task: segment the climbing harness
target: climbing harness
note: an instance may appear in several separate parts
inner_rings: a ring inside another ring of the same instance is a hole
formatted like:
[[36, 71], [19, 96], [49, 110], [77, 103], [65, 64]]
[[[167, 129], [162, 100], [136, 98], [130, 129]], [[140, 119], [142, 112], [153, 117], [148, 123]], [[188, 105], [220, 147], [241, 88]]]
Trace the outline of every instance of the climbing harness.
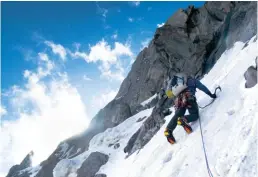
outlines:
[[[200, 117], [199, 118], [200, 129], [201, 135], [202, 143], [205, 159], [208, 173], [210, 177], [213, 177], [213, 175], [210, 169], [208, 161], [207, 154], [204, 141], [202, 130], [202, 127]], [[198, 108], [202, 108], [203, 109], [210, 105], [214, 102], [215, 98], [209, 103], [209, 104], [203, 107], [198, 106], [200, 107]], [[218, 88], [221, 92], [221, 88], [219, 85], [215, 90], [215, 95], [217, 90]]]

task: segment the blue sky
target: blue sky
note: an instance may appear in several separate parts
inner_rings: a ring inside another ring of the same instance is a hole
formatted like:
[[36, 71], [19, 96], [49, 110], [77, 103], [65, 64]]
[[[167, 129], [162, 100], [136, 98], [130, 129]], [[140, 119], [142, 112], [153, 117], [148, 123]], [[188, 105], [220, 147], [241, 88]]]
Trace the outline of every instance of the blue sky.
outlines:
[[[2, 43], [1, 47], [1, 114], [2, 126], [8, 129], [8, 135], [14, 142], [15, 136], [30, 136], [26, 134], [14, 135], [10, 124], [17, 129], [23, 130], [27, 128], [28, 122], [35, 121], [33, 125], [44, 124], [51, 126], [46, 122], [52, 120], [58, 124], [63, 123], [61, 128], [55, 131], [61, 131], [74, 122], [78, 122], [72, 130], [62, 137], [56, 137], [53, 146], [66, 136], [70, 136], [80, 129], [86, 128], [83, 122], [88, 122], [96, 113], [100, 109], [106, 105], [116, 94], [123, 79], [128, 74], [132, 63], [140, 51], [152, 38], [158, 24], [164, 23], [178, 8], [185, 8], [189, 5], [201, 6], [205, 2], [1, 2]], [[9, 159], [8, 165], [19, 160], [28, 149], [24, 149], [17, 159]], [[18, 120], [26, 120], [22, 125]], [[44, 157], [38, 157], [41, 161]], [[46, 130], [42, 129], [42, 134]], [[6, 139], [7, 144], [10, 139]]]
[[[133, 54], [129, 59], [134, 59], [137, 55], [142, 47], [142, 43], [149, 41], [152, 37], [156, 29], [158, 24], [165, 22], [178, 8], [185, 8], [190, 4], [197, 6], [201, 6], [204, 2], [103, 2], [2, 2], [2, 9], [2, 91], [5, 91], [14, 85], [22, 85], [24, 81], [22, 73], [27, 69], [34, 69], [37, 65], [33, 59], [41, 50], [48, 50], [44, 44], [44, 41], [51, 41], [73, 51], [76, 43], [80, 44], [80, 51], [89, 52], [89, 45], [94, 46], [103, 38], [112, 49], [114, 46], [114, 42], [119, 42], [123, 44], [130, 43], [130, 49]], [[67, 55], [67, 61], [62, 65], [64, 70], [68, 73], [70, 80], [73, 84], [83, 82], [83, 87], [87, 90], [83, 95], [94, 92], [101, 92], [100, 83], [113, 89], [117, 89], [122, 81], [114, 79], [111, 81], [99, 77], [100, 72], [97, 68], [99, 63], [88, 63], [82, 60], [73, 60]], [[95, 81], [87, 82], [82, 81], [83, 75], [86, 75]], [[127, 68], [123, 75], [125, 77], [130, 68]], [[129, 66], [126, 60], [128, 57], [123, 60], [125, 65]], [[97, 110], [94, 110], [91, 116], [95, 114]]]

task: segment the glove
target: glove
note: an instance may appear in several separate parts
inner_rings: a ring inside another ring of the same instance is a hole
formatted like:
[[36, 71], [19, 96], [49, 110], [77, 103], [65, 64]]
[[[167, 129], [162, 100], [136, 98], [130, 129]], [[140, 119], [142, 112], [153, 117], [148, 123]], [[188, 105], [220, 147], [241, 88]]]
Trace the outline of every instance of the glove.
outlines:
[[167, 90], [166, 93], [167, 97], [170, 98], [174, 97], [173, 92], [171, 90]]
[[215, 94], [211, 94], [210, 97], [215, 99], [216, 98], [217, 98], [216, 94], [214, 93]]

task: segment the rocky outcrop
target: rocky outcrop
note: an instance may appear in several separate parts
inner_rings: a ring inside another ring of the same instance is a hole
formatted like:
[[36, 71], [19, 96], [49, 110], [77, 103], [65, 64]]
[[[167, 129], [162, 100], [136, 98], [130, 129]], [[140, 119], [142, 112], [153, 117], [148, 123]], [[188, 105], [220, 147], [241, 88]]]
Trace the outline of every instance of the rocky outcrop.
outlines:
[[171, 103], [171, 99], [167, 99], [167, 98], [164, 94], [160, 93], [159, 96], [159, 100], [155, 107], [154, 108], [152, 113], [147, 119], [136, 133], [131, 137], [123, 151], [126, 153], [128, 153], [127, 157], [129, 156], [137, 150], [141, 149], [144, 146], [149, 142], [154, 135], [158, 132], [160, 128], [165, 122], [164, 117], [172, 113], [167, 109]]
[[9, 171], [9, 172], [6, 177], [28, 177], [31, 175], [27, 172], [21, 172], [21, 171], [26, 169], [27, 168], [31, 167], [32, 163], [32, 160], [31, 159], [34, 154], [32, 150], [23, 160], [19, 165], [14, 165]]
[[[89, 155], [89, 156], [83, 163], [79, 169], [77, 171], [77, 177], [94, 177], [95, 175], [99, 170], [101, 166], [107, 163], [109, 156], [99, 152], [94, 152]], [[99, 174], [95, 176], [100, 176], [100, 174]], [[104, 176], [104, 174], [101, 174], [101, 176]]]
[[44, 161], [40, 164], [42, 167], [37, 174], [36, 177], [53, 177], [53, 170], [58, 162], [63, 159], [61, 154], [60, 154], [61, 156], [55, 153], [59, 152], [60, 148], [57, 148], [51, 155], [48, 159]]
[[97, 174], [93, 177], [107, 177], [107, 175], [103, 174]]
[[[251, 38], [256, 32], [256, 7], [256, 2], [208, 2], [202, 7], [197, 9], [192, 6], [185, 10], [180, 9], [171, 17], [167, 21], [164, 26], [157, 29], [154, 37], [147, 48], [141, 51], [133, 65], [131, 70], [121, 86], [116, 98], [121, 98], [129, 105], [133, 114], [137, 112], [135, 108], [143, 101], [150, 97], [160, 90], [163, 82], [167, 77], [172, 75], [176, 72], [182, 71], [197, 77], [201, 76], [209, 70], [224, 51], [236, 41], [245, 41]], [[248, 32], [247, 29], [244, 27], [248, 27]]]
[[258, 73], [257, 69], [258, 63], [258, 59], [256, 56], [256, 67], [252, 66], [250, 66], [244, 74], [245, 79], [246, 81], [245, 86], [246, 88], [250, 88], [254, 87], [257, 83], [257, 79], [258, 79], [257, 75]]
[[229, 19], [228, 18], [229, 24], [227, 31], [228, 30], [225, 37], [226, 37], [227, 48], [230, 48], [236, 41], [240, 41], [245, 42], [247, 41], [256, 34], [257, 34], [257, 2], [246, 2], [240, 1], [238, 2], [234, 2], [234, 8], [232, 9], [232, 13]]
[[113, 127], [119, 124], [125, 120], [129, 117], [132, 116], [131, 110], [129, 105], [122, 99], [117, 98], [117, 99], [112, 100], [104, 109], [100, 110], [96, 116], [94, 118], [91, 123], [91, 126], [93, 126], [95, 130], [95, 128], [104, 130], [108, 128]]

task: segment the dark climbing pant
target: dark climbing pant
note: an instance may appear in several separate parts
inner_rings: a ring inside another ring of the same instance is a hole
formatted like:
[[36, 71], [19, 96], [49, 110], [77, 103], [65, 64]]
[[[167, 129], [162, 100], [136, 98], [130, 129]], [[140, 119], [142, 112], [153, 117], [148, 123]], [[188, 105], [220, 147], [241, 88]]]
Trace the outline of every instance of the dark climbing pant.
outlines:
[[[199, 116], [199, 112], [198, 105], [196, 101], [197, 100], [191, 100], [193, 101], [189, 102], [187, 107], [181, 107], [176, 110], [174, 115], [170, 121], [167, 126], [167, 128], [173, 132], [173, 131], [176, 127], [177, 125], [177, 121], [179, 117], [184, 117], [186, 118], [188, 123], [191, 122], [198, 120]], [[189, 115], [185, 115], [186, 109], [188, 109]]]

